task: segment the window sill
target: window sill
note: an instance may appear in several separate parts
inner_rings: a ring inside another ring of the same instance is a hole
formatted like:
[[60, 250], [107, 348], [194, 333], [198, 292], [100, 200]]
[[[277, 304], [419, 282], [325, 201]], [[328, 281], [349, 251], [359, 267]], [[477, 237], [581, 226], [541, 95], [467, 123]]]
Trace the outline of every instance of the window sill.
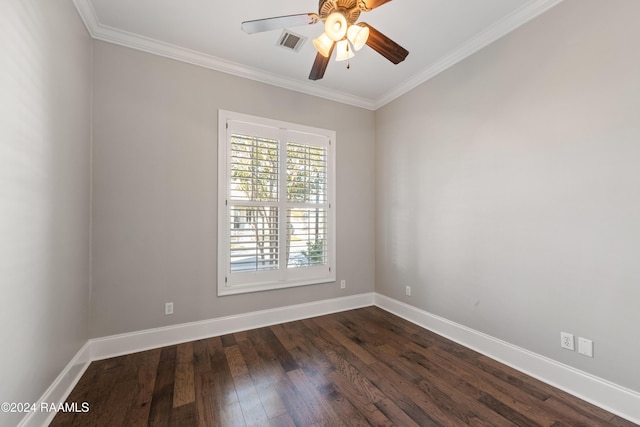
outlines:
[[218, 286], [218, 296], [224, 296], [258, 292], [283, 289], [320, 284], [331, 283], [336, 281], [334, 274], [330, 277], [320, 278], [301, 281], [275, 282], [260, 284], [241, 285], [229, 286]]

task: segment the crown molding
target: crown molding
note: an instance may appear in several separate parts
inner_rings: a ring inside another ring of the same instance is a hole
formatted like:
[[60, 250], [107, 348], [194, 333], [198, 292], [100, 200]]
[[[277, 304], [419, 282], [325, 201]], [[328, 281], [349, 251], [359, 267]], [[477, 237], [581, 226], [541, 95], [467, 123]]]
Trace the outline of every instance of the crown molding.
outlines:
[[423, 71], [385, 94], [374, 102], [374, 111], [391, 102], [459, 62], [463, 60], [502, 37], [541, 14], [562, 2], [564, 0], [537, 0], [520, 8], [502, 19], [481, 33], [469, 40]]
[[99, 22], [93, 5], [90, 0], [72, 0], [81, 18], [91, 37], [95, 38], [95, 29], [99, 27]]
[[90, 0], [73, 0], [76, 7], [91, 36], [95, 39], [191, 64], [272, 85], [366, 109], [373, 110], [375, 101], [342, 92], [320, 87], [237, 63], [217, 57], [118, 29], [100, 23]]
[[370, 99], [359, 97], [343, 92], [320, 87], [213, 56], [107, 26], [100, 23], [90, 0], [73, 0], [76, 7], [90, 35], [95, 39], [207, 68], [314, 96], [374, 111], [389, 103], [500, 38], [541, 14], [562, 2], [564, 0], [536, 0], [518, 9], [468, 41], [418, 74], [407, 80], [377, 99]]

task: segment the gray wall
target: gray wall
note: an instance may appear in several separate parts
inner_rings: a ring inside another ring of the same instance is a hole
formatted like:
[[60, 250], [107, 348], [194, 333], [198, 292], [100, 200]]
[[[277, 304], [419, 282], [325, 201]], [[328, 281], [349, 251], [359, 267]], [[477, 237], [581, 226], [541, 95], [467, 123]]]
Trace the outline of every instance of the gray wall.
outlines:
[[[92, 336], [96, 337], [289, 305], [374, 291], [374, 112], [352, 107], [102, 42], [94, 44], [94, 117], [92, 301]], [[342, 290], [334, 283], [223, 297], [216, 297], [217, 227], [217, 109], [222, 109], [335, 130], [337, 134], [337, 236], [337, 278], [347, 280], [347, 290]], [[163, 304], [168, 301], [175, 302], [175, 315], [165, 316]]]
[[[376, 291], [639, 391], [640, 373], [635, 363], [640, 346], [637, 336], [640, 267], [635, 259], [640, 249], [639, 212], [640, 58], [636, 53], [640, 32], [634, 20], [640, 12], [638, 1], [569, 0], [375, 113], [104, 43], [91, 41], [70, 1], [3, 0], [0, 4], [0, 211], [0, 271], [2, 366], [1, 401], [36, 401], [88, 338], [368, 292]], [[217, 298], [216, 291], [217, 112], [219, 108], [336, 130], [338, 135], [338, 280], [347, 279], [346, 291], [332, 284]], [[593, 360], [558, 348], [561, 329], [595, 340]], [[94, 125], [93, 242], [90, 248], [90, 124]], [[20, 417], [1, 414], [0, 425], [14, 425]], [[175, 301], [175, 315], [163, 315], [164, 301]], [[413, 286], [413, 297], [404, 297], [404, 285]], [[90, 249], [94, 282], [89, 286]]]
[[[377, 205], [376, 214], [376, 291], [630, 388], [640, 391], [640, 341], [638, 337], [640, 289], [640, 58], [638, 52], [640, 1], [567, 0], [543, 15], [376, 112]], [[560, 348], [560, 330], [593, 339], [595, 355], [593, 359]], [[413, 297], [404, 296], [404, 285], [413, 286]]]
[[[0, 5], [0, 149], [0, 324], [0, 371], [0, 402], [35, 402], [88, 339], [89, 273], [91, 54], [91, 40], [71, 1], [63, 0], [1, 0]], [[24, 414], [0, 414], [0, 425], [15, 425]]]

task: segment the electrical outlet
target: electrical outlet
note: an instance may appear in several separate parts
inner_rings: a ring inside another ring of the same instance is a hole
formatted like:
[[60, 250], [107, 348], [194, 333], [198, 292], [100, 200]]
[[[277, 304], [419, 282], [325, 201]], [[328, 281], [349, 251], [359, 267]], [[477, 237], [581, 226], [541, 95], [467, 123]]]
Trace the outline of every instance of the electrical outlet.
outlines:
[[169, 315], [173, 314], [174, 310], [174, 306], [173, 302], [169, 302], [165, 303], [165, 315]]
[[574, 343], [574, 335], [569, 333], [561, 332], [561, 347], [566, 349], [569, 350], [573, 351], [575, 350]]
[[340, 284], [340, 288], [343, 289], [347, 288], [346, 287], [346, 280], [341, 280]]
[[585, 338], [579, 337], [578, 340], [578, 351], [579, 353], [589, 357], [593, 357], [593, 342], [590, 340]]
[[411, 296], [411, 288], [410, 286], [406, 286], [405, 291], [406, 296]]

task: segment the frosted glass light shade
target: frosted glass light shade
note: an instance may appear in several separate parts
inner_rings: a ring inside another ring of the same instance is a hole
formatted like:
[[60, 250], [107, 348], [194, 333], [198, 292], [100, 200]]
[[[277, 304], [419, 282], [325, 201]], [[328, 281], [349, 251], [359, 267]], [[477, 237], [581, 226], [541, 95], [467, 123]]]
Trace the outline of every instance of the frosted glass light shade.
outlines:
[[336, 61], [343, 61], [351, 58], [355, 56], [348, 40], [345, 39], [338, 42], [336, 47], [337, 51], [336, 56]]
[[348, 29], [347, 36], [348, 40], [352, 43], [354, 50], [359, 51], [366, 43], [368, 39], [370, 31], [368, 27], [361, 26], [357, 25], [351, 25]]
[[331, 48], [334, 42], [324, 33], [313, 40], [313, 44], [316, 49], [319, 53], [325, 57], [328, 57], [331, 51]]
[[347, 31], [348, 25], [346, 17], [342, 13], [338, 12], [333, 12], [326, 18], [325, 23], [325, 33], [331, 40], [336, 41], [342, 40], [345, 36]]

